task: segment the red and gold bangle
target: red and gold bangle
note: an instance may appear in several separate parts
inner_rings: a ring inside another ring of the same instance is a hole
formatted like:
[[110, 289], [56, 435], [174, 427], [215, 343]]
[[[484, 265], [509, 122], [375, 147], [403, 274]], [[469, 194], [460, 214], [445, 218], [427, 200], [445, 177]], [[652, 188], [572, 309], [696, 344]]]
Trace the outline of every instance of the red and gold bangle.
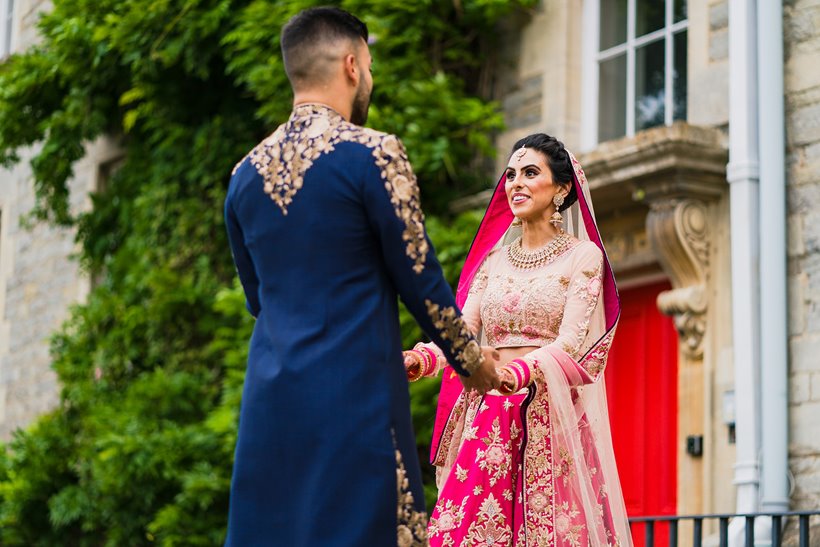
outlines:
[[437, 357], [433, 351], [426, 347], [422, 347], [418, 350], [426, 357], [425, 362], [426, 367], [425, 368], [424, 376], [430, 376], [434, 373], [436, 369]]
[[408, 350], [404, 353], [413, 355], [419, 365], [415, 367], [406, 367], [407, 377], [409, 381], [413, 382], [419, 380], [424, 374], [425, 368], [425, 356], [420, 351], [413, 349], [415, 350]]
[[502, 368], [507, 371], [508, 371], [515, 381], [514, 385], [509, 389], [502, 387], [498, 391], [505, 395], [509, 395], [518, 391], [524, 387], [528, 386], [530, 380], [529, 367], [526, 362], [520, 359], [515, 359], [505, 364]]
[[520, 372], [520, 377], [521, 381], [519, 385], [519, 389], [529, 386], [531, 379], [531, 372], [529, 364], [525, 360], [518, 358], [520, 359], [513, 359], [509, 364], [515, 367], [516, 371]]
[[422, 343], [418, 343], [413, 349], [422, 353], [427, 359], [425, 360], [426, 368], [424, 376], [431, 376], [436, 372], [438, 368], [437, 366], [439, 357], [433, 349]]

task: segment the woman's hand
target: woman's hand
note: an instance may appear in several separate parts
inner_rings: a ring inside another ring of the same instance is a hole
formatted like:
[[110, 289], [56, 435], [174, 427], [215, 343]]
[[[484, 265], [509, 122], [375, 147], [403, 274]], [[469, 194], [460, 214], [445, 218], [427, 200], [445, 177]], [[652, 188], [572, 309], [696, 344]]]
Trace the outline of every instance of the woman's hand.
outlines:
[[501, 381], [501, 385], [498, 389], [499, 392], [505, 395], [510, 395], [516, 391], [516, 380], [514, 374], [506, 364], [498, 368], [498, 374]]
[[489, 346], [481, 346], [483, 358], [482, 364], [467, 377], [460, 375], [458, 376], [465, 391], [476, 391], [479, 395], [483, 395], [487, 392], [496, 389], [500, 386], [500, 381], [497, 371], [500, 355], [497, 350]]
[[410, 351], [403, 351], [404, 364], [407, 375], [409, 381], [415, 381], [421, 378], [423, 372], [422, 367], [422, 360], [417, 351], [410, 350]]

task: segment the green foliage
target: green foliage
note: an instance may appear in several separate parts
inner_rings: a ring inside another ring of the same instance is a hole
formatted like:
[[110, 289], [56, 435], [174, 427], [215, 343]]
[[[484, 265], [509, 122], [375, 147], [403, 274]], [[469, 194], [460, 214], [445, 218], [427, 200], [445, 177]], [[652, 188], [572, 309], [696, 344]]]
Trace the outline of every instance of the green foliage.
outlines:
[[[35, 217], [77, 227], [81, 263], [97, 282], [85, 304], [76, 307], [51, 344], [54, 366], [62, 387], [60, 406], [14, 437], [0, 452], [0, 542], [4, 545], [213, 545], [223, 541], [238, 410], [251, 322], [235, 280], [222, 221], [222, 205], [229, 172], [234, 163], [289, 114], [291, 97], [278, 54], [279, 28], [288, 16], [311, 4], [311, 0], [53, 0], [53, 10], [40, 19], [41, 44], [0, 64], [0, 165], [18, 162], [20, 149], [34, 145]], [[535, 1], [480, 0], [404, 2], [349, 0], [340, 4], [364, 16], [377, 40], [373, 46], [375, 90], [371, 126], [402, 135], [419, 177], [427, 209], [443, 213], [450, 198], [488, 183], [481, 166], [502, 119], [495, 104], [486, 100], [495, 24], [503, 15]], [[107, 135], [117, 140], [123, 152], [122, 164], [92, 197], [93, 209], [80, 213], [69, 208], [67, 183], [88, 142]], [[428, 224], [449, 280], [454, 282], [478, 220], [474, 213], [447, 222], [431, 217]], [[437, 386], [433, 380], [413, 384], [413, 412], [423, 458], [426, 462]], [[404, 340], [410, 346], [421, 335], [405, 313], [402, 317]]]

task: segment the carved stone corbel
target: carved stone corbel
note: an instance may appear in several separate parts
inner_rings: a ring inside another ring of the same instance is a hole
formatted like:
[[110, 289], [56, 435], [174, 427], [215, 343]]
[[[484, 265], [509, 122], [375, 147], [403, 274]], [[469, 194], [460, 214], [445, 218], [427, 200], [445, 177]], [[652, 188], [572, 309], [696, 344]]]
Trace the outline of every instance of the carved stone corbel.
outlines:
[[708, 303], [706, 285], [709, 263], [709, 239], [706, 207], [702, 202], [694, 199], [666, 198], [651, 203], [646, 223], [648, 237], [662, 267], [672, 281], [673, 289], [659, 294], [657, 302], [659, 309], [665, 314], [672, 316], [680, 337], [681, 348], [687, 357], [697, 359], [703, 358], [703, 338], [706, 328], [706, 314]]

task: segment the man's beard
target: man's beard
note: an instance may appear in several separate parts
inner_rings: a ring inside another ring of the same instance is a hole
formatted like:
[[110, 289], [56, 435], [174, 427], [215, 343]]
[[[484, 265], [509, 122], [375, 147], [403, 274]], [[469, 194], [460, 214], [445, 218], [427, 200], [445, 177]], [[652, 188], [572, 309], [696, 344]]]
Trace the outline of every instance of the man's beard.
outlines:
[[367, 120], [371, 94], [366, 91], [363, 78], [360, 82], [352, 107], [350, 122], [356, 125], [364, 126]]

